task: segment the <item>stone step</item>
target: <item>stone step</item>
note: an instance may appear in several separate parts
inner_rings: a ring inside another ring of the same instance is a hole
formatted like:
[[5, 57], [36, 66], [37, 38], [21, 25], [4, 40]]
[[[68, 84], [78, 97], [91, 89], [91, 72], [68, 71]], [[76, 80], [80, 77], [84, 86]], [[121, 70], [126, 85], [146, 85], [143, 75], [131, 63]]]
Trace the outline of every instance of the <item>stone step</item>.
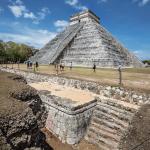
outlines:
[[120, 108], [116, 108], [116, 107], [105, 104], [99, 104], [96, 106], [96, 110], [98, 111], [102, 111], [101, 112], [109, 114], [118, 118], [121, 120], [128, 121], [132, 118], [133, 115], [134, 114], [125, 110], [121, 110]]
[[98, 118], [97, 116], [93, 116], [92, 120], [90, 121], [101, 125], [103, 125], [114, 130], [116, 130], [119, 135], [124, 131], [126, 130], [126, 129], [119, 125], [115, 122], [108, 120], [106, 120], [102, 118]]
[[121, 107], [119, 108], [124, 109], [128, 111], [134, 112], [134, 113], [138, 110], [139, 106], [134, 104], [132, 104], [128, 102], [114, 99], [106, 98], [105, 98], [101, 96], [102, 97], [98, 97], [98, 103], [102, 104], [100, 103], [108, 104], [112, 106]]
[[92, 131], [88, 131], [88, 134], [85, 139], [87, 139], [89, 141], [92, 139], [96, 141], [95, 144], [96, 144], [103, 150], [116, 150], [118, 146], [118, 142], [112, 140], [108, 138], [105, 138], [100, 135], [97, 134], [99, 133]]
[[117, 121], [113, 119], [100, 114], [94, 114], [94, 118], [95, 117], [104, 121], [107, 121], [110, 125], [112, 123], [113, 124], [118, 128], [122, 130], [123, 128], [124, 130], [125, 126], [119, 122], [117, 122]]
[[99, 124], [92, 124], [92, 125], [88, 130], [88, 131], [92, 131], [96, 133], [100, 136], [104, 138], [109, 139], [113, 141], [119, 142], [120, 138], [121, 137], [117, 135], [109, 132], [104, 128], [101, 128], [97, 125]]
[[109, 135], [109, 133], [115, 135], [117, 139], [120, 139], [121, 135], [120, 137], [120, 134], [118, 134], [118, 131], [108, 127], [102, 124], [99, 124], [93, 121], [93, 123], [92, 121], [90, 127], [93, 126], [97, 128], [99, 129], [97, 130], [102, 130], [108, 133]]
[[99, 117], [97, 118], [102, 118], [106, 120], [110, 120], [111, 122], [115, 122], [116, 123], [124, 128], [127, 128], [128, 127], [128, 123], [125, 121], [120, 120], [119, 118], [113, 115], [105, 113], [104, 112], [95, 110], [94, 112], [94, 116]]
[[98, 139], [93, 138], [92, 135], [89, 135], [85, 137], [85, 140], [89, 141], [88, 142], [98, 146], [100, 149], [101, 150], [110, 150], [110, 148], [108, 147], [106, 147], [108, 146], [103, 143], [100, 143]]

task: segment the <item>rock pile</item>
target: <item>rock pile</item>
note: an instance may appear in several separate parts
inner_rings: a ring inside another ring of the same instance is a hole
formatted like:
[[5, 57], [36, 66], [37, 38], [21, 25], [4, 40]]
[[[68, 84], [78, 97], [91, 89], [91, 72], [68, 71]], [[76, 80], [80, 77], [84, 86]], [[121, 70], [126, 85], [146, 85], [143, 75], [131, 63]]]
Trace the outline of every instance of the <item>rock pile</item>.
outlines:
[[[3, 150], [21, 150], [25, 149], [27, 150], [31, 148], [34, 149], [51, 149], [45, 140], [46, 138], [44, 134], [42, 133], [40, 129], [44, 127], [47, 116], [47, 114], [45, 110], [45, 107], [43, 106], [41, 101], [37, 94], [36, 90], [35, 90], [28, 86], [24, 83], [25, 82], [22, 77], [11, 75], [11, 77], [9, 73], [8, 81], [9, 83], [9, 80], [15, 80], [15, 82], [18, 82], [16, 87], [16, 85], [10, 89], [14, 89], [9, 92], [10, 95], [8, 97], [11, 104], [12, 101], [12, 107], [17, 104], [12, 100], [14, 99], [20, 101], [20, 103], [25, 104], [26, 108], [25, 106], [21, 111], [16, 110], [15, 113], [9, 115], [1, 114], [0, 117], [0, 149]], [[23, 83], [19, 82], [23, 81]], [[8, 106], [3, 106], [6, 107]]]

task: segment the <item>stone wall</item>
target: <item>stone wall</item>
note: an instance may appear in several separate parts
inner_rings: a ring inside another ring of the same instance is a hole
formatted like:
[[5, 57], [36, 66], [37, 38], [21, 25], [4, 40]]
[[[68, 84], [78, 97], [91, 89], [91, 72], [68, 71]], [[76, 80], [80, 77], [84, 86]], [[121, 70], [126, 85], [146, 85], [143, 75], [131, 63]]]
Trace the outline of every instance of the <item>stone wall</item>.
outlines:
[[83, 138], [86, 133], [87, 128], [89, 125], [93, 110], [96, 105], [96, 100], [94, 100], [91, 102], [87, 104], [80, 106], [74, 107], [72, 103], [71, 105], [71, 101], [66, 100], [59, 97], [53, 96], [45, 93], [45, 91], [41, 91], [40, 94], [39, 94], [49, 113], [48, 112], [48, 117], [46, 123], [46, 128], [52, 132], [55, 135], [63, 142], [65, 143], [65, 142], [69, 144], [73, 144], [77, 143]]
[[49, 75], [36, 74], [34, 73], [17, 70], [12, 69], [0, 68], [1, 70], [13, 73], [24, 76], [27, 80], [29, 82], [36, 82], [34, 81], [41, 82], [45, 82], [55, 83], [60, 85], [64, 85], [69, 87], [73, 87], [78, 89], [87, 90], [96, 94], [110, 98], [114, 98], [122, 101], [129, 102], [133, 104], [141, 105], [147, 103], [149, 103], [150, 99], [150, 94], [139, 92], [121, 87], [113, 86], [102, 85], [98, 83], [94, 82], [81, 80], [62, 77], [51, 75], [47, 76]]

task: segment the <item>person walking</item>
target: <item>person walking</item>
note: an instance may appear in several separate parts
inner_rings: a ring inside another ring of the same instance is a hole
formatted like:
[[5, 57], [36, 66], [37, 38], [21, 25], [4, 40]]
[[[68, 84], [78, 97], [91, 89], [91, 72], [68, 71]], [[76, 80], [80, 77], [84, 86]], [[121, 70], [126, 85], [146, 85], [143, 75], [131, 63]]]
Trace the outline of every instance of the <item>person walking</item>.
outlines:
[[27, 61], [27, 69], [29, 69], [30, 65], [30, 63], [31, 62]]
[[70, 70], [72, 70], [72, 61], [70, 64]]
[[36, 71], [38, 71], [38, 69], [39, 65], [37, 61], [36, 60], [35, 65]]
[[93, 67], [93, 71], [96, 72], [96, 64], [94, 63]]

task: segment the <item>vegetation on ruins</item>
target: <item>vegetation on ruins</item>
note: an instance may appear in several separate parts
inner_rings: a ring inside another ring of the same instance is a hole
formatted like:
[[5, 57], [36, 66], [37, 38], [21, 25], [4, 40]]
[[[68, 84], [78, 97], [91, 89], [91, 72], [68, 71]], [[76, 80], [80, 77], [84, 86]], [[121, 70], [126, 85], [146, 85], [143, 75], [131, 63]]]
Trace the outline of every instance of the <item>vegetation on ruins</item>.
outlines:
[[144, 60], [143, 63], [146, 64], [150, 65], [150, 60]]
[[24, 44], [18, 44], [14, 42], [6, 42], [0, 41], [0, 60], [3, 61], [16, 61], [14, 62], [18, 61], [23, 62], [33, 55], [39, 50], [35, 49], [34, 48]]

